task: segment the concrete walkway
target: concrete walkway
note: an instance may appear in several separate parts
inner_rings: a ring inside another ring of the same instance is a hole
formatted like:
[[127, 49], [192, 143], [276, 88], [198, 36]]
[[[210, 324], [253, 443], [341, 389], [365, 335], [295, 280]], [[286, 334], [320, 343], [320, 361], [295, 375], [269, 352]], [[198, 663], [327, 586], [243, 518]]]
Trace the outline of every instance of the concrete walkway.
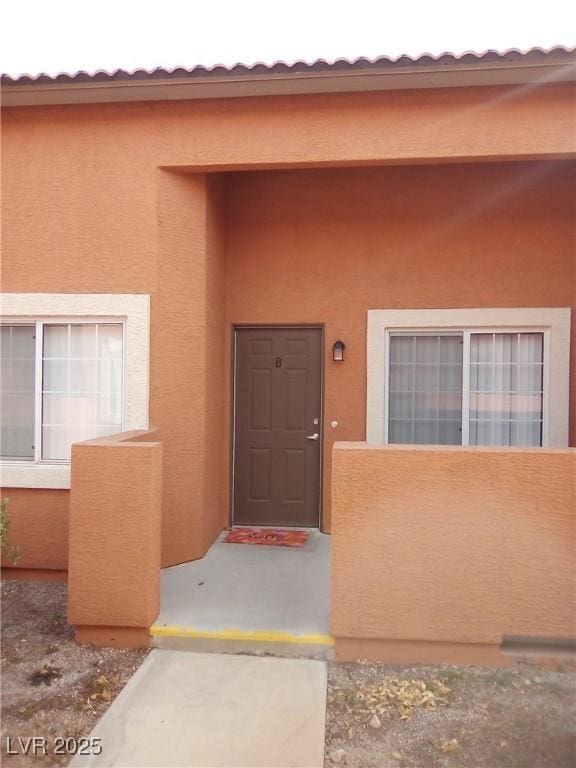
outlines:
[[167, 650], [153, 650], [90, 735], [101, 739], [102, 754], [98, 756], [76, 756], [69, 765], [74, 767], [87, 766], [134, 768], [169, 768], [175, 766], [197, 768], [322, 768], [324, 752], [326, 692], [326, 665], [323, 661], [178, 652]]
[[151, 630], [154, 645], [164, 648], [224, 652], [252, 652], [259, 650], [283, 656], [293, 655], [326, 658], [332, 654], [333, 641], [330, 635], [330, 537], [314, 530], [303, 548], [272, 547], [222, 543], [225, 531], [202, 559], [162, 570], [161, 578], [161, 604], [160, 615]]

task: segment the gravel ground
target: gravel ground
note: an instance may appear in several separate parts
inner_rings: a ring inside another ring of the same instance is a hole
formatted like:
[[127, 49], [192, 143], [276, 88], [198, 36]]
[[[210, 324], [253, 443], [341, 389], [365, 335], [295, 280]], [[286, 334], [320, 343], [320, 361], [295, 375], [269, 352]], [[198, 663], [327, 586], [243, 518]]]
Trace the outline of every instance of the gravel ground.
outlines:
[[[146, 651], [122, 650], [79, 645], [75, 642], [72, 628], [66, 624], [66, 585], [61, 583], [4, 581], [1, 588], [2, 640], [1, 656], [2, 692], [1, 763], [8, 768], [67, 765], [70, 755], [54, 755], [57, 737], [85, 737], [144, 659]], [[33, 736], [45, 738], [48, 755], [22, 755], [26, 739]], [[6, 737], [11, 737], [10, 750]], [[73, 750], [74, 741], [68, 744]]]
[[[576, 674], [558, 663], [556, 671], [522, 663], [508, 669], [453, 667], [398, 667], [364, 663], [329, 664], [325, 768], [576, 768]], [[86, 736], [146, 656], [146, 651], [119, 650], [77, 645], [66, 621], [66, 585], [61, 583], [7, 581], [2, 583], [2, 724], [1, 763], [8, 768], [67, 765], [70, 756], [52, 754], [56, 736], [80, 738]], [[23, 755], [18, 740], [43, 736], [48, 747], [48, 755]], [[7, 737], [11, 737], [11, 749], [19, 754], [7, 754]]]
[[523, 663], [510, 668], [434, 667], [400, 667], [363, 663], [330, 663], [329, 672], [325, 767], [356, 768], [535, 768], [574, 768], [576, 764], [576, 675], [564, 665], [555, 665], [564, 671], [552, 671]]

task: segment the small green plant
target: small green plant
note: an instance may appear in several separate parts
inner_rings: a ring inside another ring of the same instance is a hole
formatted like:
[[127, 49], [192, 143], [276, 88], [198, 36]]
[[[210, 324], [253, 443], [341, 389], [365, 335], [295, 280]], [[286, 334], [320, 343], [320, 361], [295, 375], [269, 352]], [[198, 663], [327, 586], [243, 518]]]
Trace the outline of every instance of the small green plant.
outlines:
[[456, 667], [449, 667], [444, 669], [442, 674], [440, 678], [441, 682], [447, 685], [454, 685], [458, 683], [462, 680], [464, 676], [464, 672], [460, 669]]
[[9, 498], [4, 498], [0, 500], [0, 552], [4, 555], [5, 550], [8, 548], [7, 553], [11, 560], [13, 565], [15, 565], [21, 557], [21, 552], [19, 546], [12, 546], [8, 547], [7, 539], [10, 525], [10, 521], [7, 509]]

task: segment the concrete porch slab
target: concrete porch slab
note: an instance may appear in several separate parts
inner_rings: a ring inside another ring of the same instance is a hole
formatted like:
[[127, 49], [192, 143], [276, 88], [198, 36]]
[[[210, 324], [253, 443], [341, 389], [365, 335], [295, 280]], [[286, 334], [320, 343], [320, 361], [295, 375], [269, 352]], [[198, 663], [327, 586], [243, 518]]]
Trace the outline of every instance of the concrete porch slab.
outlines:
[[90, 735], [101, 739], [102, 755], [76, 756], [69, 765], [75, 768], [99, 767], [145, 768], [152, 767], [225, 768], [319, 768], [323, 765], [327, 676], [325, 663], [307, 660], [262, 658], [153, 650]]
[[329, 625], [330, 603], [330, 537], [314, 530], [303, 548], [274, 547], [223, 543], [224, 533], [201, 560], [162, 570], [160, 615], [151, 630], [153, 646], [165, 648], [225, 652], [269, 653], [281, 656], [303, 655], [320, 658], [331, 657], [333, 646]]

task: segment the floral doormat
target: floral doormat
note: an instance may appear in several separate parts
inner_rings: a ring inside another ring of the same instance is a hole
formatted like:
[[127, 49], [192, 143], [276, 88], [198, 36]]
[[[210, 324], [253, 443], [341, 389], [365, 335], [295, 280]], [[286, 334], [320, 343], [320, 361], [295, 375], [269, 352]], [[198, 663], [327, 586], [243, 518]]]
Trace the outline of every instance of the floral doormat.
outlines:
[[242, 528], [234, 528], [223, 539], [224, 543], [236, 543], [260, 545], [292, 547], [304, 547], [308, 538], [308, 532], [296, 530], [264, 529]]

